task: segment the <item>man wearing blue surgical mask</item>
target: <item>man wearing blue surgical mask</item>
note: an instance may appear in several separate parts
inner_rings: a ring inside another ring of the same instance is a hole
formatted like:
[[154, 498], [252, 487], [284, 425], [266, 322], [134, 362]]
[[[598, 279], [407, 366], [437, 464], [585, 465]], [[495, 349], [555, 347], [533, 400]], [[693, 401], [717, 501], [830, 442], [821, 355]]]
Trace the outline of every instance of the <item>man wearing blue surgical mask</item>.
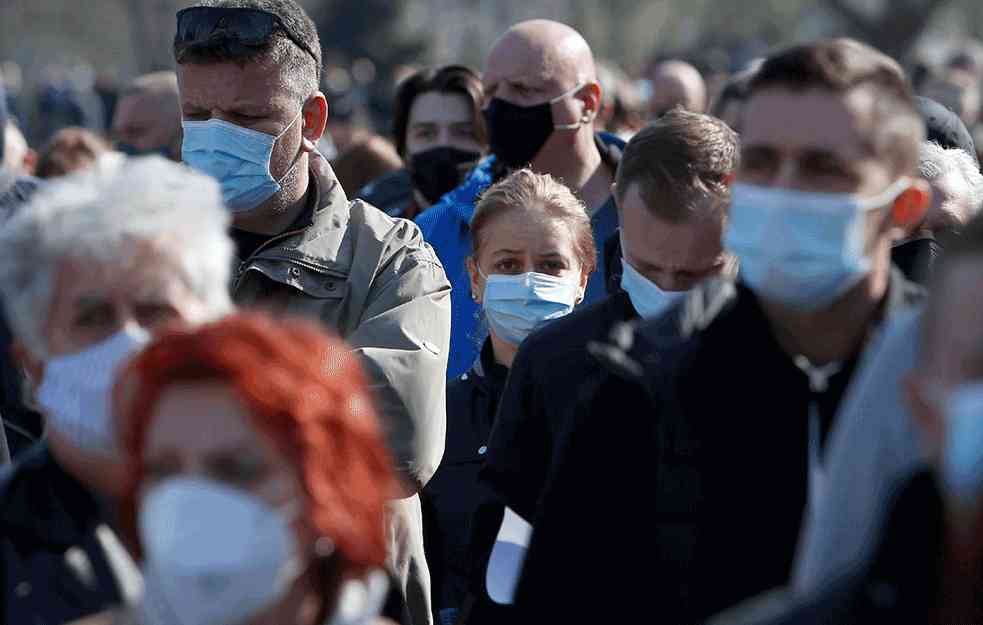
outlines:
[[328, 102], [319, 89], [322, 53], [314, 23], [295, 0], [202, 0], [178, 13], [174, 50], [183, 116], [183, 161], [218, 180], [232, 217], [239, 262], [232, 283], [233, 298], [240, 307], [260, 307], [276, 313], [315, 318], [346, 341], [359, 356], [373, 383], [374, 397], [404, 489], [391, 504], [391, 570], [399, 577], [414, 623], [430, 623], [428, 576], [422, 548], [422, 524], [418, 492], [434, 473], [442, 457], [445, 435], [445, 385], [450, 323], [450, 288], [438, 258], [412, 222], [391, 218], [363, 201], [349, 201], [329, 165], [315, 150], [328, 119]]
[[585, 351], [588, 341], [605, 339], [616, 324], [636, 319], [658, 317], [684, 298], [687, 291], [704, 280], [725, 273], [733, 277], [736, 262], [722, 250], [722, 236], [730, 194], [729, 185], [738, 162], [738, 136], [722, 122], [710, 116], [674, 109], [636, 134], [628, 144], [618, 168], [614, 190], [620, 224], [622, 267], [619, 291], [600, 302], [577, 311], [534, 334], [520, 348], [504, 392], [481, 475], [512, 510], [532, 522], [536, 503], [545, 484], [555, 449], [563, 443], [560, 435], [577, 410], [578, 396], [564, 390], [577, 387], [596, 374], [598, 365]]
[[[751, 82], [743, 120], [740, 161], [723, 242], [741, 263], [738, 284], [710, 280], [692, 291], [674, 313], [613, 333], [611, 341], [588, 346], [607, 371], [580, 391], [583, 410], [574, 420], [542, 497], [516, 602], [528, 623], [548, 612], [554, 620], [605, 618], [610, 622], [649, 609], [666, 622], [691, 623], [788, 580], [800, 529], [825, 494], [825, 439], [857, 362], [880, 322], [919, 301], [922, 292], [890, 266], [891, 243], [929, 206], [928, 184], [917, 178], [918, 154], [924, 131], [910, 87], [898, 63], [856, 40], [836, 39], [793, 47], [767, 59]], [[630, 563], [645, 570], [636, 578], [578, 579], [584, 570], [620, 570]], [[554, 588], [579, 599], [570, 614], [555, 611], [560, 601]], [[583, 505], [583, 484], [606, 484], [590, 491], [590, 506]], [[604, 536], [604, 541], [583, 541], [584, 535]], [[601, 600], [616, 594], [619, 602]]]

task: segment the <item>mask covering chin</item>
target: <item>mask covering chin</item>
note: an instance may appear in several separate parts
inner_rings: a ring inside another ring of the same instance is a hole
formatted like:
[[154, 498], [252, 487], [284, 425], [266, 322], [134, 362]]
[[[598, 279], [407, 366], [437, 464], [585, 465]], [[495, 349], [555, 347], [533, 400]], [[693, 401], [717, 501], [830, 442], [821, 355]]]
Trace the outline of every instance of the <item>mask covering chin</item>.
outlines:
[[933, 236], [926, 236], [898, 243], [892, 249], [891, 255], [892, 263], [898, 267], [908, 279], [922, 285], [926, 285], [932, 273], [932, 268], [936, 260], [942, 253], [942, 247]]
[[506, 165], [510, 168], [515, 169], [528, 165], [539, 152], [556, 129], [573, 130], [580, 128], [583, 122], [577, 122], [570, 124], [555, 124], [551, 105], [562, 100], [579, 90], [583, 85], [578, 86], [542, 104], [530, 106], [518, 106], [495, 96], [483, 112], [488, 129], [491, 152]]
[[430, 204], [436, 203], [443, 195], [457, 187], [461, 182], [464, 174], [480, 158], [480, 152], [461, 150], [447, 145], [426, 150], [412, 155], [408, 167], [414, 186]]
[[288, 171], [278, 180], [273, 177], [270, 171], [272, 153], [277, 141], [293, 126], [303, 113], [302, 109], [280, 134], [274, 136], [213, 118], [206, 121], [183, 121], [184, 135], [182, 149], [182, 160], [194, 169], [211, 176], [220, 182], [225, 204], [234, 213], [248, 212], [281, 191], [281, 182], [288, 177], [300, 159], [301, 153], [297, 155]]

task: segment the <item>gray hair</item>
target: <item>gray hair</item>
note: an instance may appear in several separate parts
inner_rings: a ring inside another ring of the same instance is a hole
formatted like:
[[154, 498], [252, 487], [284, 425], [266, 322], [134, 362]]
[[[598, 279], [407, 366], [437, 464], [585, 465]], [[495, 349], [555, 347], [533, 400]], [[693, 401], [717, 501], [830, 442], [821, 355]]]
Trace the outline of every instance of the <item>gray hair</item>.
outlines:
[[957, 174], [965, 181], [968, 191], [968, 203], [970, 210], [970, 214], [966, 215], [966, 220], [974, 217], [983, 207], [983, 177], [976, 163], [970, 155], [960, 148], [945, 148], [934, 142], [927, 141], [922, 143], [919, 155], [919, 175], [929, 181], [951, 174]]
[[227, 233], [231, 218], [224, 206], [219, 186], [213, 179], [155, 155], [141, 158], [102, 161], [92, 169], [51, 182], [0, 229], [0, 292], [13, 333], [36, 356], [43, 359], [48, 351], [43, 328], [48, 319], [58, 265], [66, 258], [83, 258], [109, 263], [125, 262], [134, 241], [154, 242], [174, 263], [179, 277], [202, 303], [209, 318], [218, 318], [233, 309], [228, 290], [234, 247]]

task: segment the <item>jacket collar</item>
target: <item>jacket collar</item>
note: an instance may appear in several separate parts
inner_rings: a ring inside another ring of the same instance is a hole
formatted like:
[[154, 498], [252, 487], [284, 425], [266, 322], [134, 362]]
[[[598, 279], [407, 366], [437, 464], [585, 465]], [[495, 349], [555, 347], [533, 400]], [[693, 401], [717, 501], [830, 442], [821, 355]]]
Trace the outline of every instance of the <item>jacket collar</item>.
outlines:
[[508, 375], [509, 369], [503, 365], [495, 361], [493, 347], [490, 338], [486, 338], [478, 357], [475, 362], [472, 368], [472, 375], [484, 386], [489, 386], [500, 389], [504, 387]]

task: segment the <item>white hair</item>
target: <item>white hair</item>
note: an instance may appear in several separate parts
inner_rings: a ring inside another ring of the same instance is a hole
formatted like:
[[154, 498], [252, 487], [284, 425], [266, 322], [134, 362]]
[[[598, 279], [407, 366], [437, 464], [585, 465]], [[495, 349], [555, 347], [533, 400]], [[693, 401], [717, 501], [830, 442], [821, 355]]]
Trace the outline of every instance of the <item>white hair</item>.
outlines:
[[970, 213], [966, 218], [971, 218], [978, 214], [983, 206], [983, 177], [976, 162], [970, 155], [960, 148], [945, 148], [934, 142], [926, 141], [921, 144], [919, 159], [919, 174], [924, 178], [929, 181], [951, 174], [957, 174], [966, 184], [968, 191], [967, 201]]
[[218, 318], [233, 309], [228, 290], [234, 247], [228, 233], [231, 218], [223, 203], [219, 186], [213, 179], [155, 155], [139, 158], [101, 161], [93, 168], [54, 181], [42, 189], [0, 229], [0, 291], [13, 333], [36, 357], [44, 358], [48, 350], [43, 329], [48, 320], [58, 265], [66, 258], [92, 260], [108, 263], [125, 263], [134, 242], [147, 241], [174, 262], [178, 276], [200, 301], [209, 318]]

